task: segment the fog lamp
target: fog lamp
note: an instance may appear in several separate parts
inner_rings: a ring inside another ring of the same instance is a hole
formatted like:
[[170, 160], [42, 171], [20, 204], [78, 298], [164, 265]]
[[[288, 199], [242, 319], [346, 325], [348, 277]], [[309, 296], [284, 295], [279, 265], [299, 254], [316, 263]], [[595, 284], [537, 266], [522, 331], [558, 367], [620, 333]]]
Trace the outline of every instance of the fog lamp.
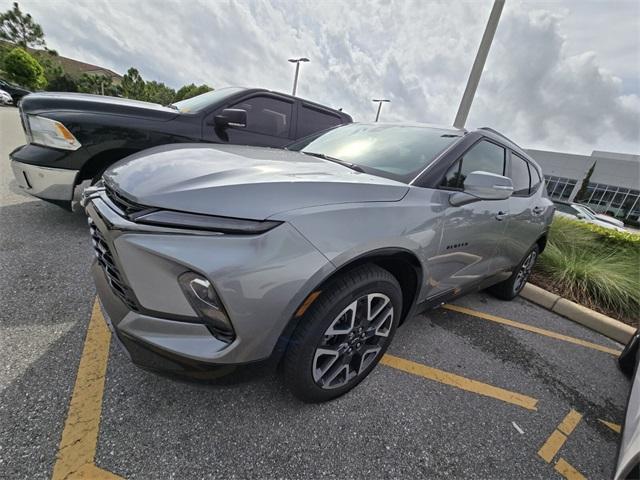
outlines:
[[178, 278], [179, 283], [187, 299], [199, 316], [215, 336], [223, 340], [228, 341], [232, 340], [234, 336], [234, 331], [223, 305], [214, 288], [210, 281], [204, 277], [193, 272], [186, 272]]

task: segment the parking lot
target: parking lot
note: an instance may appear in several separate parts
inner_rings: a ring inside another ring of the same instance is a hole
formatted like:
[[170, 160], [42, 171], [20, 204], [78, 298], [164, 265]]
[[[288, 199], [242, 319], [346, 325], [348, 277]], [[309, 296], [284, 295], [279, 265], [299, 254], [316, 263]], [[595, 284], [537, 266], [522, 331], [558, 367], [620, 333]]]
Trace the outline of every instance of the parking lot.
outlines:
[[196, 383], [160, 377], [134, 367], [111, 337], [95, 304], [95, 291], [88, 271], [93, 255], [84, 218], [20, 193], [12, 177], [7, 153], [24, 141], [16, 108], [0, 108], [0, 357], [0, 478], [117, 478], [432, 478], [436, 477], [513, 478], [611, 478], [614, 469], [619, 435], [630, 383], [616, 368], [615, 355], [623, 346], [521, 299], [503, 303], [483, 293], [463, 298], [452, 305], [409, 319], [399, 330], [383, 362], [357, 389], [333, 402], [317, 405], [302, 404], [287, 392], [272, 366], [250, 366], [223, 380]]

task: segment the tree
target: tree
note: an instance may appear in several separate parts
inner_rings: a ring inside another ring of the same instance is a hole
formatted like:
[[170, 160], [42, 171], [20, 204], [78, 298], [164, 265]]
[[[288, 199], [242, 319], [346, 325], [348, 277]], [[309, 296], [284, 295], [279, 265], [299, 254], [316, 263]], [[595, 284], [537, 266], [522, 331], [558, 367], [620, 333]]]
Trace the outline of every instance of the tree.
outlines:
[[0, 39], [7, 41], [24, 48], [31, 47], [45, 47], [44, 33], [40, 25], [34, 21], [30, 14], [25, 14], [21, 11], [17, 2], [14, 2], [12, 9], [0, 14]]
[[94, 75], [84, 73], [78, 81], [78, 91], [84, 93], [88, 93], [102, 95], [107, 95], [116, 96], [118, 93], [118, 86], [113, 85], [112, 78], [104, 75]]
[[4, 57], [4, 69], [10, 80], [11, 80], [22, 86], [33, 89], [41, 89], [46, 86], [47, 80], [44, 75], [44, 70], [38, 61], [22, 48], [16, 47]]
[[137, 69], [131, 67], [123, 77], [121, 84], [122, 95], [128, 98], [140, 100], [144, 100], [145, 96], [145, 82]]
[[163, 105], [167, 105], [173, 103], [176, 93], [172, 88], [168, 87], [163, 83], [154, 81], [147, 81], [145, 87], [145, 95], [144, 100], [150, 102], [157, 103]]
[[575, 202], [579, 202], [587, 200], [587, 192], [591, 177], [594, 171], [597, 162], [595, 161], [587, 172], [582, 182], [581, 186], [579, 190], [576, 194], [574, 198]]
[[48, 79], [48, 83], [46, 89], [47, 91], [64, 92], [78, 92], [78, 82], [72, 77], [66, 73], [61, 74]]
[[213, 88], [205, 84], [198, 86], [192, 83], [193, 84], [183, 86], [177, 91], [175, 96], [174, 101], [175, 102], [196, 96], [213, 90]]

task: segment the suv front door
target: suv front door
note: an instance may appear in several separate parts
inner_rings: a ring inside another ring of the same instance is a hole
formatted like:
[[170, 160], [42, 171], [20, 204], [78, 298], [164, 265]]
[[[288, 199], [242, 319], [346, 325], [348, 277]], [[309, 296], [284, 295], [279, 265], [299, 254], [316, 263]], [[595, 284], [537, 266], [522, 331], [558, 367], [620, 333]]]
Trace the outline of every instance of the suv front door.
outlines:
[[[465, 287], [481, 282], [496, 270], [495, 261], [504, 238], [506, 211], [508, 207], [507, 200], [479, 201], [460, 206], [447, 206], [443, 214], [443, 230], [438, 255], [429, 261], [431, 278], [431, 297], [450, 292], [456, 293]], [[449, 168], [441, 183], [441, 189], [456, 192], [464, 189], [464, 180], [469, 173], [476, 171], [482, 171], [502, 175], [506, 172], [506, 151], [504, 147], [484, 139], [475, 144]]]

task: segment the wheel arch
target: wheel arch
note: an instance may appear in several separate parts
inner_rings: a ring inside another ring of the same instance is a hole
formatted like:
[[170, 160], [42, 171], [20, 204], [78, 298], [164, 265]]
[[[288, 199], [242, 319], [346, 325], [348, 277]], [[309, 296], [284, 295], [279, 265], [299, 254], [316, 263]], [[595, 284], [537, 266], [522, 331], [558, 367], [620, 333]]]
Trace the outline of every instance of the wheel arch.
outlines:
[[548, 239], [548, 231], [545, 231], [535, 242], [538, 247], [540, 255], [543, 252], [546, 247]]
[[89, 180], [94, 178], [105, 170], [111, 165], [121, 159], [138, 151], [138, 149], [128, 148], [116, 148], [103, 151], [95, 155], [85, 162], [76, 178], [76, 184], [78, 184], [85, 180]]
[[418, 298], [419, 288], [423, 281], [424, 275], [422, 266], [416, 255], [408, 249], [394, 247], [373, 250], [357, 256], [340, 265], [319, 281], [316, 286], [312, 288], [295, 310], [294, 314], [281, 334], [274, 350], [275, 356], [278, 361], [285, 352], [290, 339], [305, 312], [318, 297], [317, 292], [321, 292], [323, 287], [336, 278], [364, 264], [374, 264], [390, 272], [399, 282], [403, 297], [403, 304], [400, 325], [407, 319]]

